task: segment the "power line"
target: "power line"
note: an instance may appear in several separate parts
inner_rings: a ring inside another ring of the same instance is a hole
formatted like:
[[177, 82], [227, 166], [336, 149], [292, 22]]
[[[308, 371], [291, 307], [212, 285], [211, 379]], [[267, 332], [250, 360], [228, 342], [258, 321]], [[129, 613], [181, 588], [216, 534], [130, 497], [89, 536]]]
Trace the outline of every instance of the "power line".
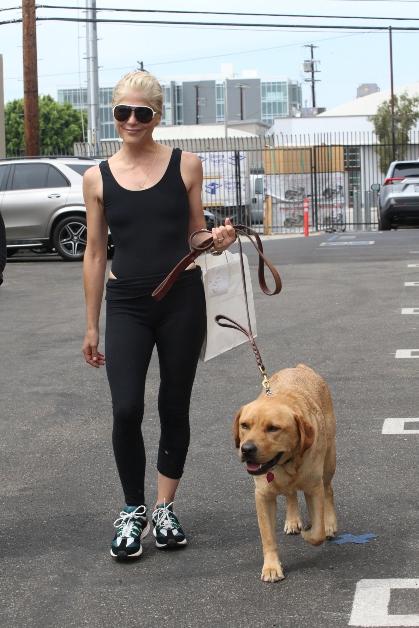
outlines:
[[[370, 16], [351, 16], [329, 15], [298, 14], [268, 13], [238, 12], [206, 11], [178, 10], [150, 9], [136, 9], [116, 7], [107, 8], [103, 7], [97, 7], [95, 11], [110, 12], [145, 13], [156, 13], [194, 15], [222, 15], [256, 17], [284, 17], [318, 19], [344, 19], [367, 20], [384, 20], [407, 21], [417, 21], [419, 18]], [[74, 10], [75, 6], [58, 5], [38, 4], [36, 8], [44, 9]]]
[[[295, 24], [278, 24], [256, 23], [228, 22], [206, 22], [184, 21], [152, 20], [114, 19], [98, 18], [94, 20], [88, 18], [44, 17], [36, 17], [37, 21], [83, 22], [87, 23], [94, 21], [98, 23], [111, 23], [163, 25], [204, 26], [248, 28], [267, 28], [272, 29], [303, 28], [309, 30], [314, 30], [318, 29], [323, 30], [355, 30], [367, 32], [372, 31], [379, 31], [384, 32], [388, 30], [387, 26], [334, 25], [316, 24], [318, 25]], [[393, 28], [393, 31], [418, 31], [419, 27], [409, 26], [398, 26]]]
[[[284, 48], [293, 47], [301, 47], [302, 43], [300, 42], [295, 42], [293, 43], [270, 47], [254, 49], [239, 50], [231, 52], [226, 52], [213, 55], [209, 55], [197, 57], [191, 57], [179, 59], [174, 59], [163, 61], [149, 62], [148, 65], [152, 67], [163, 65], [175, 64], [189, 62], [193, 62], [210, 59], [221, 58], [246, 54], [252, 54], [260, 52], [267, 52]], [[328, 41], [333, 41], [351, 37], [361, 36], [363, 33], [356, 32], [335, 37], [328, 37], [314, 40], [316, 43], [320, 43]], [[39, 78], [46, 78], [58, 76], [70, 76], [76, 74], [86, 74], [86, 72], [77, 71], [79, 72], [62, 72], [47, 74], [39, 74]], [[101, 67], [101, 73], [130, 69], [132, 65], [128, 66], [108, 67]], [[22, 77], [12, 76], [7, 78], [10, 80], [21, 80]]]
[[22, 18], [17, 18], [13, 19], [4, 21], [0, 21], [0, 26], [3, 25], [13, 24], [20, 23], [22, 22]]

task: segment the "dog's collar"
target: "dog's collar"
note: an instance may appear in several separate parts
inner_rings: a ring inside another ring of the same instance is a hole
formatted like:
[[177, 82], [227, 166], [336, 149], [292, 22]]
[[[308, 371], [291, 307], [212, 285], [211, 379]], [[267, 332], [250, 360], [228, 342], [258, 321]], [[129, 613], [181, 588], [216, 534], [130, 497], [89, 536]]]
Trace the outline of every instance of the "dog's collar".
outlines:
[[[268, 471], [266, 474], [266, 479], [268, 483], [272, 482], [275, 478], [275, 477], [274, 473], [270, 470], [268, 470]], [[287, 472], [286, 468], [285, 470], [285, 465], [286, 465], [294, 460], [291, 458], [280, 464], [280, 466], [284, 467], [284, 471]], [[278, 462], [275, 464], [279, 464]]]

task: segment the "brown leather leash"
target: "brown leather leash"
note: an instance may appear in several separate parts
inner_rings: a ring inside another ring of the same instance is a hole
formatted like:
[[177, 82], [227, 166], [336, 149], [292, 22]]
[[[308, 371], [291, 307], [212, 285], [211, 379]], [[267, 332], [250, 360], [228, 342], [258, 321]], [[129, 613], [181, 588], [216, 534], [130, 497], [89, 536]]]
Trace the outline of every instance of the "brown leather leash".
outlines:
[[[247, 290], [243, 258], [242, 242], [239, 235], [247, 237], [255, 248], [258, 254], [258, 277], [260, 287], [265, 294], [271, 296], [279, 293], [283, 285], [278, 271], [264, 255], [262, 242], [258, 233], [245, 225], [233, 225], [236, 233], [239, 247], [240, 262], [248, 325], [248, 330], [236, 321], [222, 314], [216, 316], [215, 320], [219, 326], [235, 329], [246, 335], [251, 345], [260, 372], [262, 376], [262, 385], [267, 395], [271, 395], [270, 383], [259, 351], [255, 341], [251, 327]], [[156, 289], [152, 292], [152, 297], [157, 300], [161, 300], [167, 293], [181, 273], [201, 254], [213, 248], [214, 243], [212, 233], [206, 229], [202, 229], [191, 234], [189, 238], [189, 245], [190, 251], [172, 270]], [[266, 264], [274, 280], [274, 287], [271, 291], [266, 284], [264, 268]]]

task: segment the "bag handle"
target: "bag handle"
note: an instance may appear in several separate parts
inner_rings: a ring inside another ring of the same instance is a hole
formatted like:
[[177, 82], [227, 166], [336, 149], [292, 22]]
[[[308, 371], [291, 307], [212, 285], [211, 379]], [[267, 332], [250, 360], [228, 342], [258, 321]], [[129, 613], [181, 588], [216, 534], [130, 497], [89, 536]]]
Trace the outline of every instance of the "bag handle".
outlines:
[[[164, 297], [173, 285], [179, 276], [200, 254], [213, 248], [214, 243], [211, 231], [206, 229], [202, 229], [192, 233], [189, 237], [189, 244], [190, 252], [183, 258], [178, 263], [152, 293], [152, 297], [158, 301]], [[279, 273], [270, 261], [264, 255], [262, 242], [257, 232], [245, 225], [233, 225], [238, 236], [243, 235], [248, 238], [255, 248], [259, 256], [258, 274], [259, 284], [263, 292], [268, 295], [278, 294], [281, 290], [282, 284]], [[274, 289], [270, 291], [266, 283], [264, 270], [265, 264], [271, 272], [274, 282]], [[240, 250], [241, 246], [240, 238], [238, 238]]]

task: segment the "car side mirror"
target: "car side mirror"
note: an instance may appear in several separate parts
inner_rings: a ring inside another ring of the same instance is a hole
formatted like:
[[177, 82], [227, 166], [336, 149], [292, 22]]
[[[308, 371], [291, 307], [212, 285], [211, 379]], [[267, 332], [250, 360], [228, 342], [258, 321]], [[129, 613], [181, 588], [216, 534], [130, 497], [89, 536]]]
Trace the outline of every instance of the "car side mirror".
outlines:
[[381, 185], [377, 183], [375, 183], [371, 185], [371, 190], [375, 192], [379, 192], [379, 191], [381, 187]]

